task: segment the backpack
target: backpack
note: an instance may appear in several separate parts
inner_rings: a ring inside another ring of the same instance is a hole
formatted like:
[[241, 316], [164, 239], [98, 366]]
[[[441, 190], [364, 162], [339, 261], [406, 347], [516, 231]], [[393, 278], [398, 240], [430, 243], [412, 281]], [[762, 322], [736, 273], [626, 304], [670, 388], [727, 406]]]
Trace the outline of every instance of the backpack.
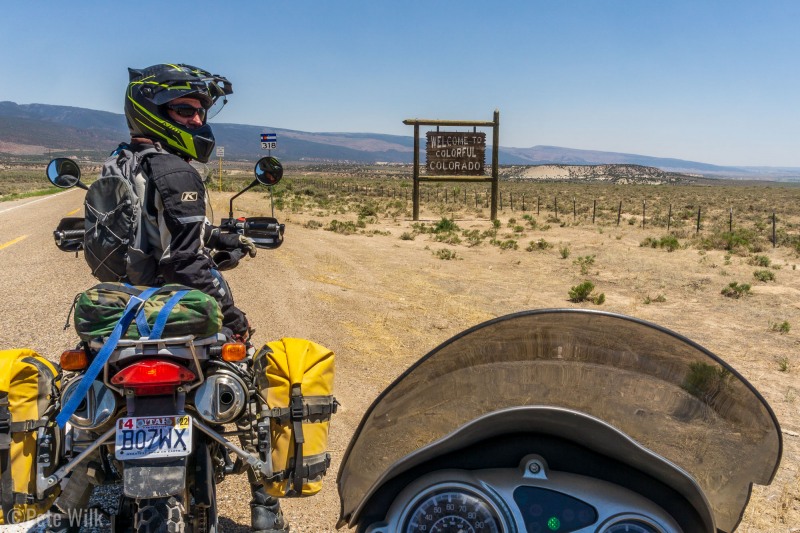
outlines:
[[330, 418], [336, 412], [338, 403], [333, 396], [334, 364], [334, 352], [305, 339], [284, 338], [279, 341], [269, 342], [254, 356], [255, 386], [269, 409], [263, 412], [257, 425], [261, 459], [272, 466], [272, 475], [265, 484], [266, 492], [276, 497], [313, 495], [322, 489], [322, 478], [330, 465], [331, 458], [327, 446]]
[[48, 476], [55, 470], [60, 440], [51, 419], [58, 405], [58, 388], [60, 384], [60, 369], [30, 349], [0, 350], [0, 502], [2, 506], [1, 524], [27, 521], [47, 512], [58, 493], [58, 486], [46, 493], [44, 499], [38, 499], [36, 483], [37, 467], [43, 466], [43, 475]]
[[101, 281], [126, 281], [138, 285], [150, 285], [155, 278], [157, 269], [157, 260], [150, 255], [146, 231], [142, 224], [147, 177], [139, 170], [145, 158], [161, 151], [160, 147], [151, 146], [139, 152], [133, 152], [127, 144], [121, 144], [103, 164], [99, 178], [89, 186], [84, 203], [85, 218], [84, 255], [93, 275]]

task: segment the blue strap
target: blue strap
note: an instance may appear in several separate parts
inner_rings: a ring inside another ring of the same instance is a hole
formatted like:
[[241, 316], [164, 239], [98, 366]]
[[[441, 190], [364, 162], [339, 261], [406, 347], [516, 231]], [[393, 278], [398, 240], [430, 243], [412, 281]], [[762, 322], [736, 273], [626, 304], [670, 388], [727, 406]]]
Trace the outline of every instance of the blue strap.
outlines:
[[[157, 316], [153, 327], [148, 336], [151, 339], [160, 339], [169, 316], [172, 310], [179, 301], [181, 299], [190, 291], [188, 290], [179, 290], [170, 297], [159, 312]], [[141, 315], [144, 315], [144, 307], [142, 307]]]
[[83, 400], [92, 384], [99, 374], [123, 335], [127, 330], [143, 303], [154, 293], [158, 290], [157, 286], [145, 290], [138, 296], [131, 296], [121, 318], [114, 328], [111, 334], [86, 371], [74, 392], [63, 406], [56, 419], [57, 425], [63, 429], [69, 419]]
[[136, 316], [136, 322], [139, 333], [141, 337], [146, 337], [150, 338], [151, 334], [151, 330], [149, 325], [147, 322], [146, 314], [144, 304], [139, 311]]

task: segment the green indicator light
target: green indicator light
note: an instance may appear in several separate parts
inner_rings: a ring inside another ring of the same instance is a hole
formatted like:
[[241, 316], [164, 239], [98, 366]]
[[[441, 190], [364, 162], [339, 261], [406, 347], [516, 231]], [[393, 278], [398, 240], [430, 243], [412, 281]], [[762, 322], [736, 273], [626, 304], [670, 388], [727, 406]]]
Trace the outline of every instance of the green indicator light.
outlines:
[[558, 518], [554, 516], [549, 519], [547, 523], [548, 528], [552, 531], [556, 531], [560, 529], [561, 524], [559, 519]]

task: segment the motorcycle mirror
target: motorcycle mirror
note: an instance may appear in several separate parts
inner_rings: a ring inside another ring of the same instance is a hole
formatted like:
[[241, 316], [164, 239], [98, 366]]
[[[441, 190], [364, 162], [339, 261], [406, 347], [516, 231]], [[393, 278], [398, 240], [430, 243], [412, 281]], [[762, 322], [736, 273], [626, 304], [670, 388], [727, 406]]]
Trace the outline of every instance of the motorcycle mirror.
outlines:
[[255, 164], [254, 173], [257, 181], [263, 185], [268, 186], [274, 186], [282, 179], [283, 173], [283, 169], [282, 165], [278, 159], [271, 156], [260, 158], [260, 160]]
[[47, 177], [52, 184], [58, 187], [67, 189], [76, 186], [81, 186], [80, 177], [81, 172], [79, 166], [72, 159], [66, 158], [57, 158], [50, 161], [46, 170]]

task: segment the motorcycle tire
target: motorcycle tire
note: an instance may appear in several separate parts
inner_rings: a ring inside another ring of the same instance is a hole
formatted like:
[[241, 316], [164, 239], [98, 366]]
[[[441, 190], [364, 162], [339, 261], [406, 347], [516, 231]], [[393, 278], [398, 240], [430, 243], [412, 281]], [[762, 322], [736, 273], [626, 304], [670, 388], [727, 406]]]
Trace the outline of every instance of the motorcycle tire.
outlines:
[[183, 503], [180, 499], [174, 496], [164, 498], [143, 499], [139, 503], [134, 520], [134, 529], [136, 533], [186, 533], [185, 511]]

